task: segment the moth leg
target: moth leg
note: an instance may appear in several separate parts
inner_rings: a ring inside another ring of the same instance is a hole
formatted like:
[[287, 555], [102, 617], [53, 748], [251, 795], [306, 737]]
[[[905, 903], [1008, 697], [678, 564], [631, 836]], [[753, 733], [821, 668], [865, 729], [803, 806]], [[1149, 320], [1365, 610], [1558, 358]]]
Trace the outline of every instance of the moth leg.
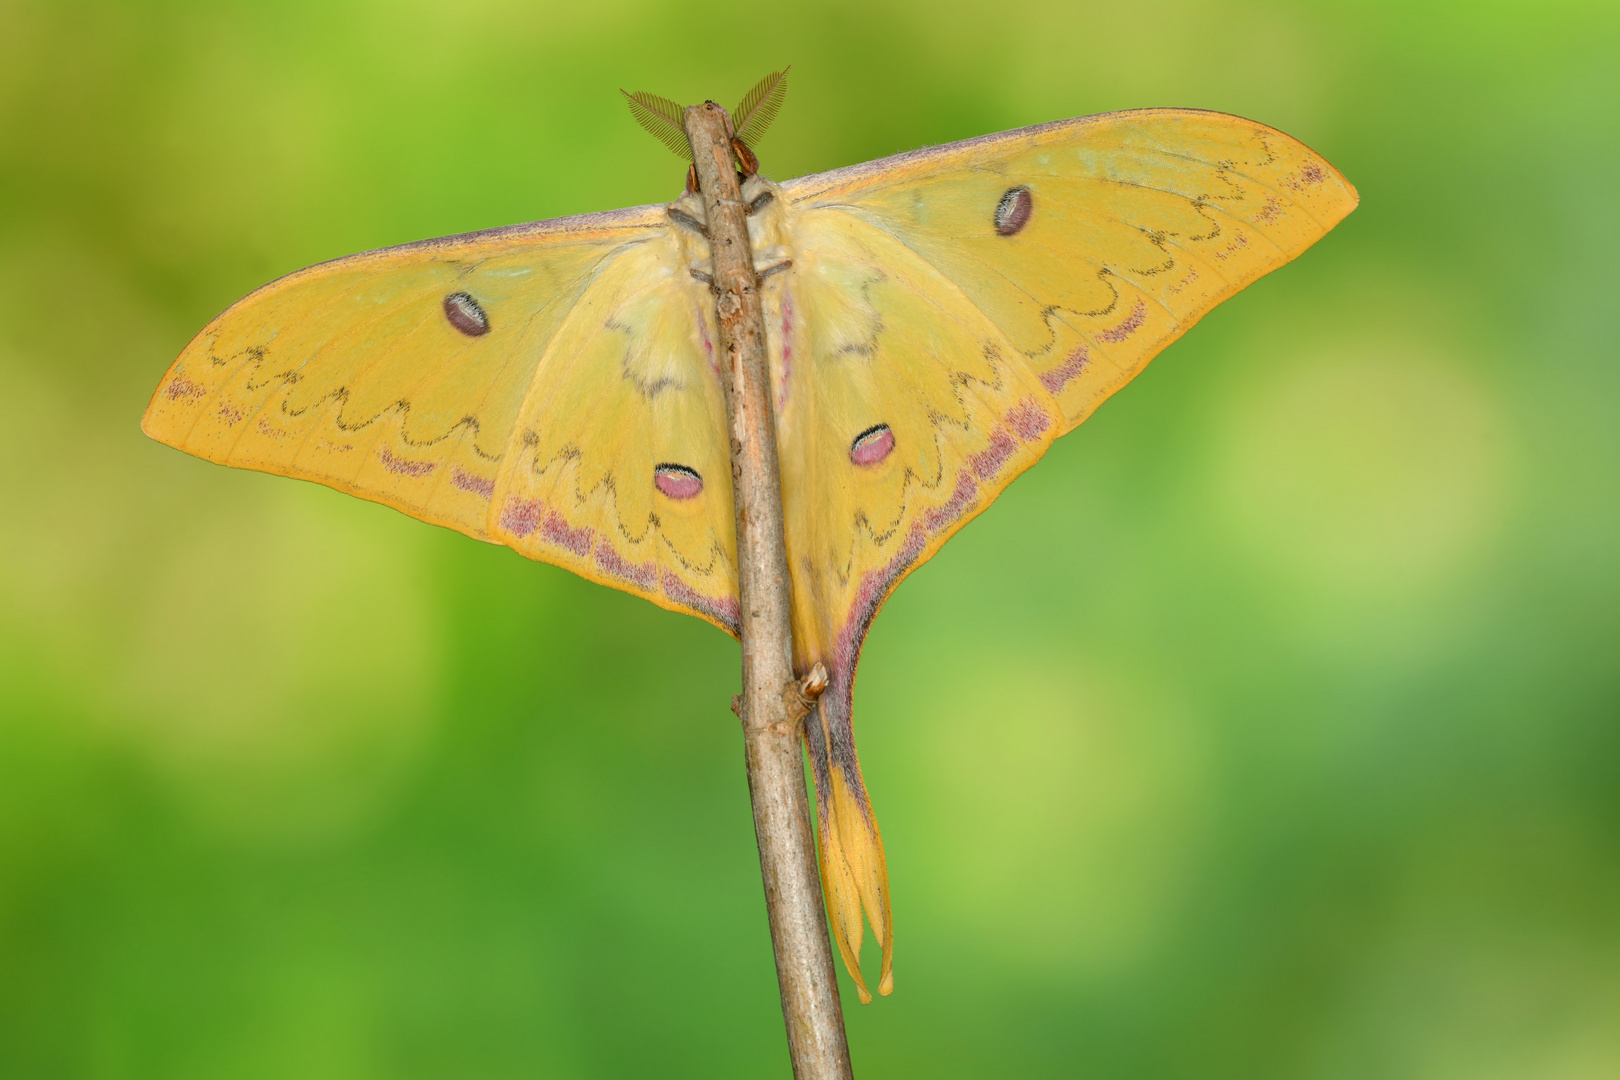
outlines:
[[733, 137], [731, 141], [731, 146], [742, 168], [740, 175], [743, 179], [757, 175], [759, 168], [759, 163], [757, 157], [747, 145], [740, 139]]

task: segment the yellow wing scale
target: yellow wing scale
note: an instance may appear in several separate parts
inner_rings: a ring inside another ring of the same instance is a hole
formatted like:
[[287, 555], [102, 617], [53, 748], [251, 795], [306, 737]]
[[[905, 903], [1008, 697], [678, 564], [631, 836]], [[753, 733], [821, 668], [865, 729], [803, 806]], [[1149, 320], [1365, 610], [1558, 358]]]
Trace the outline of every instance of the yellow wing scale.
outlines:
[[[1081, 118], [950, 144], [773, 186], [756, 179], [744, 195], [773, 194], [751, 221], [773, 363], [797, 665], [827, 664], [832, 680], [805, 732], [817, 791], [820, 856], [831, 931], [864, 1001], [870, 998], [858, 965], [865, 917], [882, 949], [881, 993], [892, 988], [892, 913], [881, 839], [856, 756], [850, 706], [860, 648], [873, 617], [892, 590], [1030, 464], [1223, 298], [1303, 252], [1356, 206], [1355, 190], [1317, 154], [1282, 133], [1226, 114], [1157, 109]], [[645, 207], [408, 245], [312, 267], [263, 288], [221, 315], [181, 354], [155, 392], [142, 426], [152, 437], [216, 462], [316, 480], [737, 630], [735, 543], [728, 451], [700, 200], [689, 197], [674, 208]]]

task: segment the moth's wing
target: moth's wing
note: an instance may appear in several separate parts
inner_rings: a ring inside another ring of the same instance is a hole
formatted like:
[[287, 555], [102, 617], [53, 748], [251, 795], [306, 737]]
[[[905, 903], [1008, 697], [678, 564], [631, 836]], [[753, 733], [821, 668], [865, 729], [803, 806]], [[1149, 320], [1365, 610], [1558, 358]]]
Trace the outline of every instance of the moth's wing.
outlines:
[[491, 528], [498, 539], [526, 555], [569, 568], [586, 577], [645, 597], [666, 607], [696, 614], [735, 635], [739, 632], [733, 502], [722, 389], [714, 355], [713, 297], [689, 275], [691, 250], [667, 236], [627, 251], [607, 267], [570, 310], [549, 346], [518, 417], [506, 465], [495, 486]]
[[[488, 541], [489, 497], [519, 410], [547, 344], [598, 269], [660, 222], [655, 207], [636, 211], [447, 238], [356, 255], [306, 268], [257, 290], [219, 316], [188, 345], [159, 384], [143, 420], [143, 430], [155, 439], [214, 462], [313, 480]], [[455, 328], [443, 305], [454, 294], [468, 294], [483, 311], [488, 332], [470, 334]]]
[[858, 967], [863, 909], [883, 950], [880, 992], [892, 988], [892, 924], [881, 840], [856, 760], [850, 712], [853, 673], [868, 625], [893, 586], [1046, 451], [1062, 420], [1055, 401], [1001, 333], [944, 275], [886, 231], [843, 211], [825, 211], [792, 218], [793, 272], [766, 279], [768, 328], [781, 377], [777, 398], [787, 552], [792, 579], [796, 665], [802, 670], [821, 660], [832, 678], [806, 731], [817, 789], [821, 859], [831, 931], [864, 1000], [869, 997]]
[[[623, 292], [626, 260], [645, 262], [649, 246], [671, 247], [665, 208], [652, 206], [451, 237], [348, 257], [300, 271], [258, 290], [223, 313], [190, 344], [162, 379], [143, 420], [143, 430], [156, 439], [215, 462], [313, 480], [551, 562], [727, 626], [724, 599], [704, 597], [714, 577], [646, 586], [639, 575], [614, 575], [616, 541], [592, 542], [582, 557], [578, 528], [616, 535], [616, 524], [572, 506], [573, 539], [558, 544], [554, 529], [520, 537], [499, 523], [496, 494], [510, 468], [525, 402], [557, 400], [549, 383], [567, 363], [547, 360], [564, 331], [576, 347], [581, 339], [581, 311], [601, 309], [606, 295]], [[631, 448], [581, 435], [579, 455], [612, 471], [630, 467], [612, 457]], [[718, 408], [711, 401], [695, 438], [725, 446]], [[568, 430], [576, 415], [536, 416], [529, 412], [528, 429]], [[730, 528], [729, 488], [723, 490], [724, 508], [710, 508]], [[600, 373], [604, 388], [617, 379], [618, 366]], [[700, 345], [687, 361], [703, 368]], [[628, 547], [621, 554], [630, 563], [643, 561]], [[598, 337], [614, 336], [598, 324]]]
[[[1062, 405], [1065, 431], [1071, 429], [1221, 300], [1300, 254], [1348, 214], [1358, 202], [1355, 190], [1328, 162], [1298, 141], [1264, 125], [1223, 113], [1148, 108], [1057, 122], [919, 151], [790, 182], [783, 189], [796, 208], [840, 207], [889, 232], [941, 271], [1006, 334]], [[1021, 222], [1018, 189], [1028, 192]]]
[[[852, 971], [858, 957], [863, 907], [884, 947], [884, 985], [888, 984], [892, 936], [880, 839], [855, 758], [849, 707], [860, 647], [874, 614], [895, 586], [1045, 450], [1053, 436], [1076, 425], [1216, 303], [1303, 251], [1355, 207], [1355, 192], [1333, 168], [1303, 145], [1262, 125], [1216, 113], [1145, 109], [1056, 123], [917, 152], [783, 184], [794, 264], [772, 317], [780, 354], [784, 496], [795, 597], [795, 660], [826, 663], [832, 677], [809, 738], [820, 798], [823, 865], [832, 929]], [[859, 464], [852, 457], [851, 438], [875, 424], [891, 425], [894, 449], [881, 464]]]

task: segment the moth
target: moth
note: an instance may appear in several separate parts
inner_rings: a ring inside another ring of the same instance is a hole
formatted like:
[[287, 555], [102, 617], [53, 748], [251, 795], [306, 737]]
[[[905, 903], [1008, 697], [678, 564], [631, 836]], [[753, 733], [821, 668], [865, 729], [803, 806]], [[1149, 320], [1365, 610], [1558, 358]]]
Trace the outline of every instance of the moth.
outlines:
[[[1356, 190], [1323, 158], [1285, 134], [1238, 116], [1184, 109], [1131, 110], [1040, 124], [776, 183], [760, 173], [750, 145], [781, 101], [781, 72], [763, 82], [731, 117], [767, 331], [792, 594], [795, 669], [824, 664], [831, 681], [804, 730], [817, 798], [818, 844], [830, 929], [863, 1001], [871, 1000], [858, 961], [866, 921], [883, 948], [879, 991], [892, 988], [892, 911], [879, 829], [857, 759], [851, 712], [855, 668], [871, 621], [894, 588], [1046, 451], [1215, 305], [1310, 247], [1357, 205]], [[673, 202], [494, 229], [357, 254], [286, 275], [228, 308], [189, 344], [160, 382], [142, 421], [148, 436], [210, 461], [320, 482], [738, 632], [737, 574], [730, 471], [704, 204], [691, 190]], [[679, 110], [663, 99], [631, 95], [637, 117], [680, 152]]]

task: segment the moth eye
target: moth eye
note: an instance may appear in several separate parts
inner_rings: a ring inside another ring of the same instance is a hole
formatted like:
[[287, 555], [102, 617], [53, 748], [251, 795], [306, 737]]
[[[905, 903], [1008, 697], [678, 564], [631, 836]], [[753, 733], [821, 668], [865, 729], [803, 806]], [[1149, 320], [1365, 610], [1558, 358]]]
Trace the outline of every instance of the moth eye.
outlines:
[[993, 218], [996, 231], [1000, 236], [1010, 236], [1016, 234], [1027, 224], [1033, 210], [1033, 199], [1029, 188], [1020, 185], [1008, 189], [1002, 196], [996, 208]]
[[887, 424], [878, 424], [863, 431], [853, 440], [849, 453], [850, 460], [857, 466], [869, 466], [878, 464], [888, 457], [895, 445], [895, 437]]
[[671, 499], [680, 500], [690, 499], [700, 494], [703, 488], [703, 482], [699, 473], [690, 467], [669, 463], [656, 465], [654, 472], [654, 483], [660, 492]]
[[472, 296], [465, 292], [458, 292], [446, 296], [443, 301], [443, 310], [448, 322], [459, 332], [470, 337], [477, 337], [486, 334], [490, 328], [487, 314]]

